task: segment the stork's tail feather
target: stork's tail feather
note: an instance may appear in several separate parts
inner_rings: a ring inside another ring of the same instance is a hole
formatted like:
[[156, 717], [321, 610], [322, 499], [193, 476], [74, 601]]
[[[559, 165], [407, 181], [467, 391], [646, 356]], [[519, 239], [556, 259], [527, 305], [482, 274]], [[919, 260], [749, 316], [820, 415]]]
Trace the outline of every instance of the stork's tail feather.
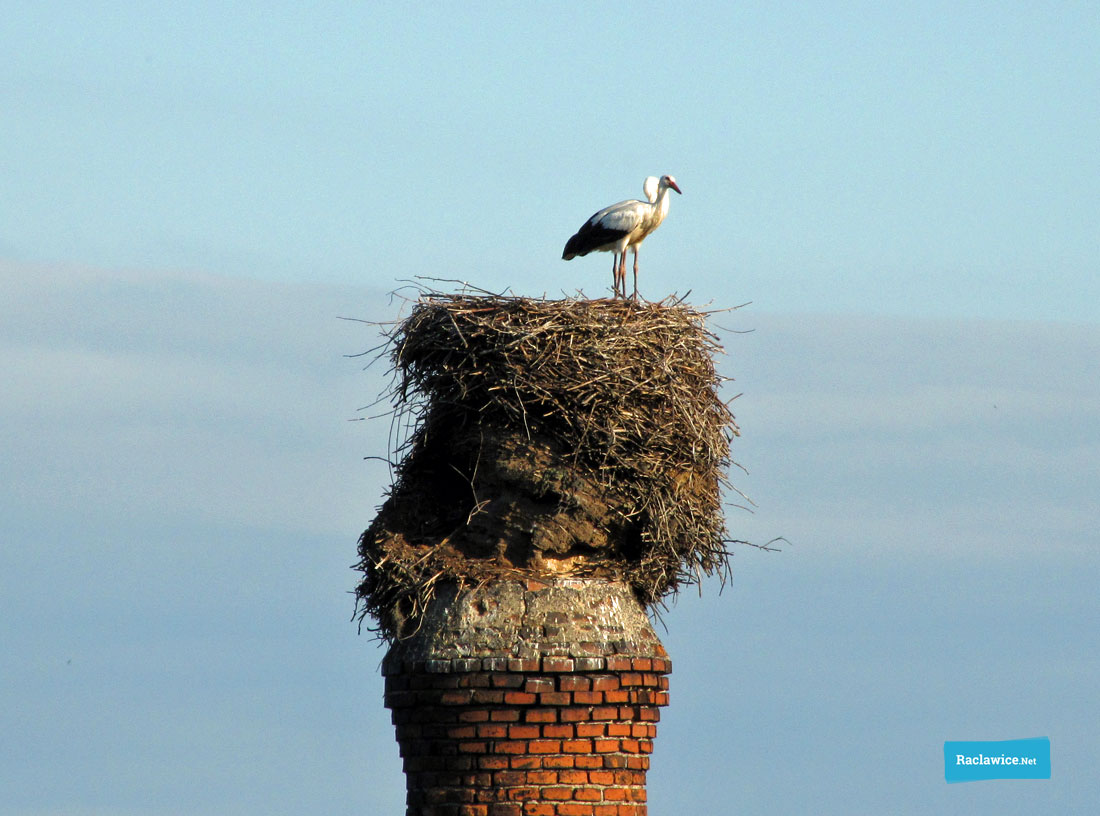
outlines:
[[563, 253], [563, 259], [568, 260], [577, 256], [584, 256], [594, 251], [609, 250], [618, 241], [628, 234], [627, 231], [611, 229], [597, 225], [592, 225], [590, 221], [568, 240]]

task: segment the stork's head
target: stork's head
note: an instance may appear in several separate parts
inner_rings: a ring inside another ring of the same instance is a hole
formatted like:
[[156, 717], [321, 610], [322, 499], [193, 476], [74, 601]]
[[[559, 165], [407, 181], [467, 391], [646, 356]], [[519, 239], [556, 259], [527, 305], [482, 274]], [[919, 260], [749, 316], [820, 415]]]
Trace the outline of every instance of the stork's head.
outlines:
[[671, 175], [663, 175], [660, 180], [660, 186], [670, 188], [677, 192], [678, 194], [682, 194], [682, 193], [675, 180]]

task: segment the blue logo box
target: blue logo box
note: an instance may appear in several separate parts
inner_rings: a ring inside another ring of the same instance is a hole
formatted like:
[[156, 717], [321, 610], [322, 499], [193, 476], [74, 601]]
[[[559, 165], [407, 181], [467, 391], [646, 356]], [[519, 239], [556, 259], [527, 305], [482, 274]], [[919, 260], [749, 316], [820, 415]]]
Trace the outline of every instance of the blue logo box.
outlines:
[[999, 741], [948, 741], [944, 743], [945, 780], [949, 783], [998, 779], [1047, 779], [1051, 778], [1050, 740], [1046, 737]]

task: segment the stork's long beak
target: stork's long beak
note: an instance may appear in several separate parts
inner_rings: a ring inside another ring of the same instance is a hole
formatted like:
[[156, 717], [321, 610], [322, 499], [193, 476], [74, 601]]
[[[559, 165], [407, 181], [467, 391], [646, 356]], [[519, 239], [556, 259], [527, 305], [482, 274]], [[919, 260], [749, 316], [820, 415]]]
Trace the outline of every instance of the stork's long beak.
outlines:
[[675, 182], [671, 180], [668, 182], [668, 186], [679, 194], [682, 194], [682, 192]]

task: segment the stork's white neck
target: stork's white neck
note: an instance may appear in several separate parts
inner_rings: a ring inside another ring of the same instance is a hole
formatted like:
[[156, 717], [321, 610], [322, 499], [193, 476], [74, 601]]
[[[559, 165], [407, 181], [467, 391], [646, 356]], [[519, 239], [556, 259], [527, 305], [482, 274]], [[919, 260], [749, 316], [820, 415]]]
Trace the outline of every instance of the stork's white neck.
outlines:
[[656, 199], [652, 205], [653, 209], [651, 219], [652, 226], [648, 229], [651, 231], [664, 220], [668, 213], [670, 205], [669, 188], [665, 185], [660, 185]]
[[660, 186], [655, 205], [660, 214], [660, 218], [663, 219], [668, 212], [670, 205], [669, 187], [665, 186]]

